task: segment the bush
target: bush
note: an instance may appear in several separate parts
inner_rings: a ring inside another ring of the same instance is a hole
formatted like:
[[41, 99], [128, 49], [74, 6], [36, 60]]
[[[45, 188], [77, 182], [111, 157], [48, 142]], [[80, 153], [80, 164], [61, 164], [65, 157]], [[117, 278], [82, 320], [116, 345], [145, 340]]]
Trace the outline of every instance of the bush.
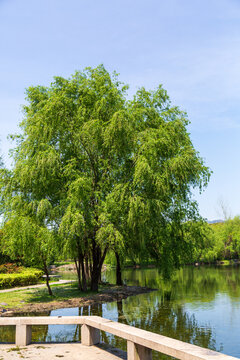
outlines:
[[6, 288], [10, 288], [18, 286], [25, 286], [29, 285], [36, 284], [38, 283], [43, 274], [44, 273], [40, 270], [35, 269], [31, 268], [23, 268], [21, 272], [17, 273], [5, 274], [0, 274], [0, 289]]
[[19, 273], [23, 271], [23, 268], [22, 267], [18, 267], [16, 264], [10, 263], [7, 263], [0, 265], [0, 274], [6, 274], [15, 273]]
[[7, 255], [2, 253], [0, 249], [0, 264], [5, 264], [6, 262], [10, 262], [12, 259]]

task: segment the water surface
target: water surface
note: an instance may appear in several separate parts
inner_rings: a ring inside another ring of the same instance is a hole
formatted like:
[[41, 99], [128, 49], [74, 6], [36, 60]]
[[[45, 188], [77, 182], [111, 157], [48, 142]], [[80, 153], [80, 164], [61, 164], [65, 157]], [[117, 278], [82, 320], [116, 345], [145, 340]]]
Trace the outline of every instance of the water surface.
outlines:
[[[89, 315], [97, 315], [177, 339], [222, 352], [229, 355], [240, 357], [240, 268], [236, 266], [228, 267], [192, 267], [188, 266], [178, 271], [171, 281], [163, 281], [157, 269], [126, 269], [123, 273], [123, 280], [129, 285], [140, 285], [158, 289], [150, 293], [130, 297], [125, 300], [88, 307], [61, 309], [49, 312], [48, 316]], [[80, 327], [74, 326], [51, 325], [49, 326], [33, 327], [33, 341], [80, 341]], [[102, 340], [122, 349], [126, 349], [126, 342], [109, 334], [102, 333]], [[13, 329], [6, 329], [0, 328], [0, 341], [13, 341]], [[105, 279], [110, 282], [114, 282], [115, 275], [113, 270], [105, 272]], [[154, 353], [154, 359], [162, 358], [160, 354]]]

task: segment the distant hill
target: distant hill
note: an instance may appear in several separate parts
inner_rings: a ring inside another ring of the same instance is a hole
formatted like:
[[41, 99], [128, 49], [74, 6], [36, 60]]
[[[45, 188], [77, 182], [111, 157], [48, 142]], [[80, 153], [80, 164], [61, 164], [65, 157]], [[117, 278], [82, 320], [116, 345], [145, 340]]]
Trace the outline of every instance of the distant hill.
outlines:
[[220, 223], [224, 222], [224, 220], [218, 219], [217, 220], [207, 221], [209, 224]]

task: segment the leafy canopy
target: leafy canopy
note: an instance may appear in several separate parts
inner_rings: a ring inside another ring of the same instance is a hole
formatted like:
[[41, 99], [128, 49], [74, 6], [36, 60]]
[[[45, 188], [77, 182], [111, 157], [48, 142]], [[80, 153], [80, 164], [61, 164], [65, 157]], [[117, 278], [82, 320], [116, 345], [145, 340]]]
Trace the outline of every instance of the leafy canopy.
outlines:
[[[24, 230], [16, 237], [16, 230], [11, 229], [9, 246], [21, 248], [24, 242], [29, 246], [34, 247], [49, 260], [50, 250], [53, 246], [75, 257], [77, 252], [89, 257], [93, 265], [97, 262], [99, 266], [108, 249], [116, 249], [121, 253], [154, 257], [165, 271], [180, 264], [182, 259], [191, 251], [191, 241], [183, 236], [183, 226], [187, 221], [198, 219], [198, 209], [191, 196], [192, 188], [197, 187], [201, 190], [205, 187], [209, 179], [209, 171], [198, 153], [194, 148], [187, 130], [188, 121], [186, 113], [172, 105], [166, 91], [160, 85], [155, 91], [147, 91], [144, 87], [138, 90], [131, 101], [126, 96], [127, 87], [120, 82], [116, 74], [110, 75], [102, 65], [94, 69], [88, 68], [81, 72], [76, 72], [69, 80], [57, 76], [49, 87], [37, 86], [27, 88], [27, 104], [24, 108], [25, 115], [21, 125], [21, 135], [17, 137], [18, 144], [13, 154], [15, 163], [4, 188], [6, 201], [5, 221], [13, 228]], [[33, 251], [33, 257], [38, 256]]]

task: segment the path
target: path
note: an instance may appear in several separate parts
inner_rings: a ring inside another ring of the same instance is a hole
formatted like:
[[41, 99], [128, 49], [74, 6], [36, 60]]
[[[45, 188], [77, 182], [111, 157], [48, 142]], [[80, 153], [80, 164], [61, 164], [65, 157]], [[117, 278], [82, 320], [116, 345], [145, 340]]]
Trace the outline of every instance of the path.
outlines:
[[38, 360], [40, 359], [55, 360], [59, 358], [63, 358], [65, 360], [112, 360], [127, 359], [126, 354], [122, 351], [118, 349], [114, 349], [104, 344], [97, 346], [85, 346], [79, 343], [65, 344], [45, 344], [32, 344], [25, 347], [19, 347], [19, 348], [12, 344], [10, 345], [0, 345], [0, 360], [20, 360], [25, 359]]
[[[40, 284], [36, 285], [31, 285], [23, 287], [17, 287], [8, 289], [0, 290], [0, 294], [3, 293], [5, 293], [15, 291], [31, 289], [43, 287], [46, 287], [46, 284]], [[54, 282], [50, 282], [50, 285], [63, 284], [71, 283], [75, 281], [72, 280], [61, 280]]]

